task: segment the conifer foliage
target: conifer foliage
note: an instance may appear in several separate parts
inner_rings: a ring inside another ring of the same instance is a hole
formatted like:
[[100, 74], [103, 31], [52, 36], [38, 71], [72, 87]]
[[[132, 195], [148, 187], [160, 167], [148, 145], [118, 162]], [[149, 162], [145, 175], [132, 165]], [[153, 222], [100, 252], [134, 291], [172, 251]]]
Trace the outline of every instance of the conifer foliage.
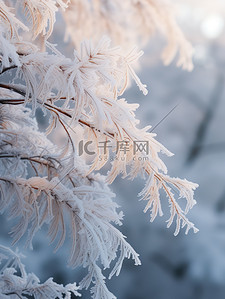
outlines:
[[[168, 46], [163, 53], [164, 62], [168, 64], [179, 51], [178, 65], [188, 69], [192, 68], [191, 56], [192, 49], [177, 26], [169, 6], [161, 0], [129, 0], [124, 1], [94, 0], [74, 0], [70, 1], [56, 0], [22, 0], [18, 1], [0, 0], [0, 189], [0, 212], [17, 221], [10, 231], [14, 244], [26, 236], [26, 245], [32, 249], [32, 241], [36, 233], [44, 225], [48, 225], [48, 234], [50, 241], [55, 243], [56, 249], [60, 249], [66, 238], [70, 238], [71, 245], [68, 263], [72, 268], [82, 266], [88, 270], [88, 274], [80, 282], [63, 286], [56, 283], [50, 278], [42, 284], [34, 274], [27, 274], [19, 253], [0, 245], [0, 298], [27, 298], [27, 294], [36, 298], [70, 298], [72, 293], [79, 296], [83, 288], [89, 288], [93, 299], [108, 299], [117, 298], [107, 289], [102, 269], [111, 268], [110, 276], [119, 275], [124, 258], [133, 258], [135, 265], [140, 265], [139, 257], [118, 228], [122, 223], [123, 215], [115, 201], [109, 186], [119, 174], [132, 179], [141, 174], [146, 180], [145, 188], [140, 192], [141, 199], [147, 202], [145, 212], [150, 210], [152, 222], [158, 214], [162, 216], [160, 189], [164, 190], [168, 200], [171, 214], [167, 226], [175, 222], [175, 236], [182, 227], [186, 227], [186, 234], [191, 228], [197, 233], [197, 229], [188, 219], [186, 215], [195, 203], [193, 192], [198, 185], [185, 180], [168, 176], [166, 166], [158, 155], [161, 152], [171, 157], [170, 152], [155, 139], [155, 135], [148, 127], [140, 129], [135, 114], [138, 104], [129, 104], [122, 96], [131, 79], [145, 96], [148, 92], [147, 88], [140, 80], [134, 70], [135, 64], [143, 53], [132, 47], [128, 49], [132, 43], [143, 42], [155, 31], [160, 31], [168, 40]], [[72, 59], [65, 56], [49, 40], [53, 32], [57, 13], [62, 13], [66, 23], [66, 34], [72, 41], [75, 47]], [[40, 131], [35, 115], [38, 108], [42, 109], [49, 121], [49, 125], [45, 132]], [[117, 154], [117, 158], [112, 161], [108, 173], [104, 176], [99, 172], [108, 161], [102, 157], [111, 154]], [[91, 143], [92, 160], [79, 152], [81, 138], [83, 144]], [[148, 145], [148, 151], [135, 151], [135, 144], [144, 140]], [[116, 151], [120, 142], [129, 144], [129, 151]], [[65, 137], [63, 145], [48, 135], [57, 136], [61, 134]], [[180, 198], [186, 199], [186, 208], [179, 204]], [[110, 144], [111, 150], [107, 147], [99, 147], [99, 143]], [[99, 38], [104, 33], [111, 37], [112, 43], [107, 37]], [[93, 40], [82, 41], [84, 36]], [[122, 47], [114, 47], [119, 43]]]

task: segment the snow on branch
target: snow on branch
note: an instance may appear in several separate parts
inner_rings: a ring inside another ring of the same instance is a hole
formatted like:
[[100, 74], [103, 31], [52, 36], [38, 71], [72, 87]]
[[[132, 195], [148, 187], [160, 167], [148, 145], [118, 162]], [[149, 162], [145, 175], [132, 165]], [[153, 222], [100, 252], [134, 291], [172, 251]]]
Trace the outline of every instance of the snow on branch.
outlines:
[[[22, 106], [3, 105], [1, 114], [5, 116], [1, 120], [1, 126], [6, 129], [0, 132], [3, 136], [2, 141], [0, 159], [1, 167], [0, 188], [1, 196], [0, 211], [7, 213], [9, 218], [17, 219], [17, 224], [12, 228], [11, 233], [15, 243], [26, 234], [27, 240], [26, 244], [32, 248], [32, 240], [38, 230], [46, 223], [49, 227], [49, 237], [51, 241], [56, 243], [56, 250], [62, 246], [69, 231], [72, 237], [71, 252], [68, 262], [73, 269], [78, 266], [98, 268], [97, 274], [91, 270], [87, 277], [89, 284], [79, 284], [83, 287], [88, 287], [94, 279], [96, 285], [94, 289], [97, 293], [108, 292], [104, 282], [104, 276], [100, 273], [99, 262], [104, 269], [110, 267], [113, 260], [118, 259], [109, 276], [119, 274], [124, 258], [133, 258], [136, 265], [141, 264], [138, 255], [126, 241], [122, 233], [112, 225], [121, 225], [122, 213], [117, 213], [117, 206], [111, 199], [114, 195], [104, 182], [104, 178], [94, 174], [86, 175], [87, 168], [79, 158], [70, 153], [62, 156], [59, 149], [57, 150], [45, 136], [37, 131], [37, 124], [31, 117], [31, 113], [29, 109]], [[21, 172], [27, 177], [27, 166], [31, 166], [37, 176], [22, 179]], [[25, 116], [30, 128], [25, 126], [22, 120]], [[23, 127], [29, 130], [22, 135], [19, 133]], [[9, 172], [14, 167], [14, 176]], [[71, 162], [74, 166], [71, 169]]]
[[84, 37], [91, 39], [98, 40], [104, 34], [110, 36], [115, 44], [123, 45], [124, 47], [142, 43], [142, 45], [146, 44], [150, 37], [156, 32], [160, 32], [169, 43], [163, 52], [162, 56], [163, 60], [166, 65], [170, 63], [178, 53], [178, 59], [177, 66], [181, 66], [185, 69], [190, 70], [193, 68], [192, 59], [193, 50], [190, 44], [185, 38], [175, 20], [173, 9], [167, 0], [125, 0], [121, 1], [117, 0], [112, 1], [108, 0], [104, 1], [92, 0], [71, 0], [67, 9], [63, 14], [67, 26], [66, 31], [66, 39], [71, 38], [77, 48]]
[[41, 299], [46, 298], [53, 299], [57, 298], [62, 299], [67, 299], [71, 298], [71, 294], [78, 296], [80, 296], [76, 283], [70, 284], [65, 286], [55, 283], [51, 277], [46, 281], [44, 283], [40, 283], [39, 279], [35, 274], [26, 272], [25, 267], [21, 261], [22, 255], [17, 252], [13, 252], [12, 250], [7, 247], [0, 245], [0, 292], [1, 298], [24, 298], [24, 299], [30, 296], [35, 299]]
[[[28, 234], [26, 244], [31, 246], [32, 240], [35, 234], [45, 223], [49, 225], [49, 235], [51, 242], [57, 241], [56, 249], [62, 246], [66, 237], [66, 230], [70, 228], [72, 237], [71, 254], [70, 253], [69, 263], [73, 268], [82, 265], [85, 267], [95, 264], [100, 261], [104, 268], [109, 268], [111, 263], [116, 257], [116, 253], [120, 248], [120, 255], [111, 275], [115, 273], [119, 274], [124, 258], [134, 258], [136, 266], [140, 264], [138, 256], [129, 244], [125, 241], [124, 237], [111, 223], [121, 224], [122, 217], [121, 213], [117, 214], [116, 210], [117, 206], [108, 198], [113, 195], [107, 190], [103, 190], [97, 186], [93, 186], [68, 188], [55, 178], [50, 181], [44, 178], [32, 177], [26, 180], [21, 178], [13, 179], [9, 179], [6, 177], [0, 177], [0, 186], [2, 199], [0, 207], [1, 212], [6, 211], [10, 218], [18, 219], [18, 223], [12, 228], [11, 233], [14, 239], [14, 243], [18, 241], [24, 234]], [[89, 273], [89, 284], [84, 284], [87, 288], [91, 282], [93, 274]], [[103, 282], [95, 280], [99, 288]], [[67, 217], [70, 217], [69, 227], [67, 227]]]
[[29, 30], [15, 15], [13, 12], [13, 9], [5, 4], [5, 1], [1, 0], [0, 3], [0, 10], [1, 28], [2, 26], [5, 30], [5, 31], [7, 38], [13, 39], [20, 40], [20, 37], [18, 32], [20, 28], [21, 29], [27, 31]]
[[[155, 134], [149, 131], [150, 127], [139, 128], [139, 121], [134, 116], [139, 104], [129, 104], [122, 96], [133, 79], [144, 96], [148, 93], [146, 85], [141, 82], [134, 69], [134, 64], [144, 53], [131, 46], [125, 53], [120, 47], [111, 47], [109, 38], [104, 37], [97, 43], [85, 40], [75, 49], [73, 59], [64, 56], [56, 47], [47, 40], [53, 32], [57, 9], [65, 10], [65, 19], [68, 24], [68, 34], [72, 33], [71, 13], [76, 9], [74, 19], [77, 28], [82, 24], [84, 31], [88, 25], [98, 33], [105, 24], [114, 41], [118, 41], [119, 36], [126, 41], [131, 39], [131, 32], [137, 32], [134, 36], [136, 41], [158, 29], [168, 38], [169, 44], [164, 58], [167, 63], [180, 51], [179, 64], [191, 69], [191, 48], [184, 38], [164, 2], [153, 0], [113, 1], [71, 1], [71, 5], [67, 8], [67, 1], [59, 0], [38, 1], [23, 0], [25, 14], [28, 18], [28, 23], [19, 20], [20, 14], [0, 0], [0, 76], [11, 73], [10, 80], [0, 82], [0, 211], [19, 222], [10, 230], [15, 244], [24, 236], [28, 238], [26, 244], [32, 248], [32, 241], [36, 233], [45, 223], [49, 228], [50, 241], [56, 243], [56, 250], [62, 246], [70, 230], [71, 242], [70, 256], [68, 262], [71, 267], [83, 266], [89, 271], [80, 283], [81, 288], [91, 288], [92, 298], [111, 299], [116, 297], [107, 289], [102, 269], [111, 268], [109, 278], [119, 274], [125, 258], [132, 258], [137, 266], [141, 264], [138, 255], [115, 225], [122, 225], [123, 212], [117, 212], [118, 206], [113, 200], [114, 195], [107, 186], [119, 175], [133, 179], [140, 174], [146, 178], [146, 185], [140, 193], [141, 198], [147, 201], [145, 211], [151, 210], [151, 222], [158, 215], [162, 216], [160, 189], [164, 190], [169, 202], [170, 214], [168, 227], [176, 220], [175, 236], [179, 233], [180, 228], [186, 226], [186, 233], [191, 229], [197, 233], [197, 228], [187, 219], [187, 212], [196, 204], [193, 195], [197, 184], [168, 176], [166, 166], [158, 154], [173, 155], [155, 139]], [[49, 280], [41, 285], [36, 276], [28, 274], [17, 258], [18, 263], [5, 268], [1, 273], [0, 287], [4, 295], [17, 294], [21, 296], [32, 295], [36, 298], [43, 298], [39, 293], [50, 294], [49, 298], [70, 298], [70, 293], [77, 293], [76, 285], [62, 287]], [[80, 142], [91, 142], [94, 153], [91, 164], [87, 164], [86, 157], [80, 153]], [[49, 125], [44, 132], [40, 132], [35, 115], [40, 107], [48, 119]], [[103, 156], [117, 153], [117, 159], [113, 160], [106, 176], [101, 176], [97, 173], [107, 162]], [[56, 136], [63, 135], [65, 141], [61, 145], [50, 141], [50, 132]], [[139, 141], [146, 142], [148, 146], [148, 151], [135, 151], [135, 146]], [[120, 142], [129, 143], [129, 151], [125, 152], [117, 149]], [[98, 148], [100, 143], [110, 144], [111, 150], [107, 148]], [[89, 18], [85, 18], [86, 22], [82, 22], [83, 14], [88, 11]], [[129, 14], [126, 22], [123, 16], [124, 10]], [[186, 202], [185, 208], [180, 202], [180, 198], [184, 198]], [[98, 21], [95, 27], [91, 23], [96, 16]], [[79, 29], [75, 34], [79, 41]], [[124, 36], [122, 27], [127, 29]], [[21, 275], [16, 272], [18, 267]], [[119, 10], [118, 21], [116, 15]]]
[[[109, 47], [108, 39], [104, 39], [94, 48], [91, 42], [86, 41], [81, 44], [81, 52], [75, 52], [75, 61], [68, 59], [61, 55], [42, 53], [23, 55], [20, 59], [22, 65], [19, 71], [26, 84], [23, 88], [19, 87], [17, 91], [16, 86], [7, 86], [22, 95], [25, 103], [32, 101], [34, 111], [38, 105], [53, 113], [51, 128], [55, 127], [54, 122], [60, 122], [66, 130], [73, 148], [76, 148], [70, 136], [69, 130], [78, 131], [81, 126], [86, 128], [84, 132], [84, 140], [88, 140], [90, 133], [95, 140], [95, 149], [98, 153], [97, 145], [101, 141], [111, 141], [114, 148], [119, 141], [133, 142], [146, 141], [149, 145], [149, 151], [148, 156], [137, 153], [134, 158], [132, 146], [125, 159], [121, 158], [122, 153], [118, 153], [119, 159], [113, 162], [107, 179], [111, 183], [121, 172], [125, 176], [136, 177], [140, 172], [144, 172], [149, 176], [153, 171], [155, 180], [150, 180], [145, 199], [151, 197], [152, 193], [156, 196], [155, 190], [164, 189], [173, 208], [170, 212], [177, 214], [178, 219], [182, 218], [188, 228], [192, 227], [182, 211], [178, 208], [172, 191], [167, 184], [173, 185], [177, 190], [177, 185], [173, 179], [169, 179], [164, 175], [168, 172], [166, 166], [157, 154], [162, 152], [170, 156], [171, 154], [165, 147], [155, 140], [155, 134], [148, 132], [149, 128], [137, 129], [138, 122], [135, 118], [135, 110], [138, 105], [129, 105], [123, 98], [117, 97], [125, 91], [130, 73], [137, 83], [140, 89], [146, 94], [146, 88], [140, 81], [130, 65], [142, 54], [133, 51], [125, 57], [117, 49]], [[178, 190], [183, 195], [192, 195], [187, 197], [187, 211], [193, 206], [193, 191], [198, 185], [180, 181]], [[99, 163], [97, 155], [89, 172], [102, 167], [106, 163]], [[60, 108], [56, 104], [58, 100], [65, 102]], [[130, 173], [127, 174], [126, 166], [131, 166]], [[176, 225], [180, 226], [179, 220]], [[176, 232], [180, 231], [178, 226]]]
[[21, 2], [23, 2], [25, 13], [28, 17], [28, 19], [32, 24], [33, 37], [34, 39], [40, 34], [41, 34], [47, 39], [49, 38], [53, 31], [54, 24], [56, 20], [55, 17], [56, 12], [58, 11], [58, 7], [61, 7], [64, 11], [67, 6], [65, 2], [62, 0], [47, 0], [43, 1], [35, 0], [24, 0]]

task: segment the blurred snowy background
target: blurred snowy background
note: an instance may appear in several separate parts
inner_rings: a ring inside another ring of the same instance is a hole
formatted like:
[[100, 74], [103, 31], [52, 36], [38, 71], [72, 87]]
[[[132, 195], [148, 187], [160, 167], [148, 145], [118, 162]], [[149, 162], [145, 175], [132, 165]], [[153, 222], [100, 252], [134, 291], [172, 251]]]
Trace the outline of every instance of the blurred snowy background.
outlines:
[[[149, 223], [149, 214], [143, 214], [144, 203], [137, 200], [137, 196], [143, 185], [143, 181], [139, 178], [132, 182], [119, 178], [113, 183], [112, 188], [117, 195], [117, 201], [125, 213], [124, 224], [121, 229], [131, 244], [140, 255], [143, 266], [135, 267], [131, 261], [126, 261], [119, 277], [114, 278], [107, 283], [110, 289], [120, 299], [223, 299], [225, 295], [225, 115], [225, 4], [224, 0], [179, 0], [173, 1], [177, 6], [178, 20], [189, 41], [193, 44], [195, 51], [194, 61], [195, 67], [193, 71], [189, 73], [176, 68], [174, 64], [166, 68], [162, 63], [159, 56], [164, 41], [154, 37], [145, 48], [145, 54], [142, 58], [139, 74], [142, 80], [149, 87], [149, 93], [147, 97], [142, 96], [134, 84], [128, 91], [125, 96], [129, 102], [139, 103], [140, 107], [137, 112], [137, 116], [141, 121], [142, 126], [151, 124], [153, 127], [162, 120], [167, 113], [176, 107], [154, 131], [158, 136], [158, 140], [176, 155], [171, 158], [163, 157], [171, 175], [186, 178], [195, 182], [200, 185], [196, 193], [197, 204], [189, 215], [189, 219], [200, 229], [199, 233], [194, 235], [191, 231], [187, 237], [182, 230], [178, 237], [173, 237], [174, 227], [167, 229], [165, 222], [168, 218], [166, 197], [162, 193], [162, 200], [165, 204], [163, 217], [156, 219], [154, 223]], [[35, 273], [43, 280], [52, 275], [56, 281], [64, 283], [80, 279], [82, 277], [80, 269], [74, 270], [66, 269], [67, 246], [63, 245], [65, 249], [53, 255], [53, 247], [49, 247], [45, 232], [40, 232], [34, 242], [34, 252], [24, 250], [22, 242], [18, 245], [27, 257], [25, 263], [28, 270]], [[1, 216], [1, 225], [0, 236], [2, 243], [6, 245], [10, 244], [6, 220]], [[62, 43], [57, 36], [57, 43], [62, 50]], [[83, 298], [91, 298], [88, 292]], [[40, 123], [44, 120], [40, 114]], [[59, 23], [58, 30], [62, 30]]]

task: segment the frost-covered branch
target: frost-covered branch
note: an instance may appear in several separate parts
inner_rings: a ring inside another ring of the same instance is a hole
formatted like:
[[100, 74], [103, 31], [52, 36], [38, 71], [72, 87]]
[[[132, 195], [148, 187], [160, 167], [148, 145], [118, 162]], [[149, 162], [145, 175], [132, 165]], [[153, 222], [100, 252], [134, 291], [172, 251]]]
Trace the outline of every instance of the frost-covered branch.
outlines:
[[50, 278], [42, 284], [34, 273], [26, 273], [25, 267], [21, 261], [21, 256], [18, 252], [14, 252], [7, 247], [0, 245], [0, 292], [1, 298], [5, 299], [14, 298], [27, 298], [28, 295], [35, 299], [40, 299], [47, 298], [51, 299], [60, 298], [58, 299], [67, 298], [67, 299], [71, 298], [71, 294], [78, 296], [80, 296], [76, 283], [70, 284], [65, 286], [55, 283], [52, 278]]
[[140, 44], [144, 45], [155, 32], [159, 32], [164, 36], [168, 43], [162, 54], [162, 59], [166, 65], [170, 63], [178, 52], [179, 56], [177, 66], [181, 66], [185, 69], [192, 70], [193, 66], [192, 61], [193, 50], [190, 44], [185, 38], [176, 22], [174, 15], [173, 8], [169, 1], [165, 0], [125, 0], [121, 1], [117, 0], [112, 1], [108, 0], [71, 0], [66, 11], [63, 14], [65, 21], [67, 25], [66, 30], [66, 39], [71, 38], [77, 48], [84, 37], [98, 40], [104, 33], [112, 38], [114, 44], [119, 44], [128, 48], [135, 44]]
[[[141, 174], [146, 178], [146, 184], [140, 195], [143, 200], [147, 200], [145, 211], [151, 209], [151, 222], [158, 214], [162, 216], [160, 189], [164, 190], [169, 202], [171, 216], [168, 222], [168, 227], [176, 220], [175, 234], [179, 233], [180, 227], [186, 226], [186, 233], [190, 228], [197, 232], [193, 223], [189, 221], [186, 215], [195, 203], [193, 192], [198, 185], [181, 179], [168, 177], [166, 165], [159, 156], [160, 151], [168, 156], [172, 155], [155, 137], [148, 127], [141, 129], [135, 115], [138, 104], [129, 104], [122, 96], [132, 80], [144, 95], [148, 93], [147, 88], [135, 73], [134, 66], [143, 53], [134, 47], [124, 50], [119, 47], [111, 47], [110, 40], [104, 36], [97, 44], [85, 39], [74, 51], [73, 58], [66, 58], [48, 39], [53, 32], [57, 12], [63, 9], [67, 25], [67, 33], [72, 34], [71, 15], [75, 6], [79, 8], [76, 13], [80, 18], [74, 18], [77, 27], [82, 18], [81, 12], [89, 11], [93, 17], [85, 19], [91, 23], [97, 15], [99, 30], [104, 23], [114, 42], [117, 41], [120, 33], [124, 41], [130, 40], [130, 33], [134, 30], [137, 40], [156, 30], [160, 30], [170, 40], [165, 56], [165, 62], [169, 63], [179, 48], [180, 56], [178, 64], [191, 68], [190, 46], [185, 40], [164, 3], [150, 0], [129, 1], [71, 1], [69, 8], [67, 1], [57, 0], [38, 1], [34, 0], [22, 0], [25, 15], [21, 17], [22, 11], [10, 7], [10, 1], [0, 1], [0, 78], [10, 72], [11, 76], [8, 82], [0, 81], [0, 211], [17, 222], [10, 232], [15, 243], [25, 236], [28, 238], [26, 244], [32, 248], [32, 241], [36, 233], [44, 224], [49, 227], [48, 233], [51, 242], [56, 242], [56, 250], [63, 246], [70, 230], [71, 248], [68, 263], [73, 268], [81, 266], [87, 269], [87, 274], [80, 283], [81, 288], [90, 288], [94, 299], [111, 299], [116, 297], [107, 289], [102, 269], [111, 268], [110, 278], [119, 274], [124, 258], [132, 258], [137, 266], [141, 264], [138, 255], [115, 226], [122, 224], [122, 212], [118, 212], [118, 206], [113, 200], [114, 195], [107, 186], [120, 174], [131, 179]], [[75, 286], [62, 287], [49, 280], [41, 285], [36, 277], [23, 274], [20, 268], [21, 276], [15, 273], [17, 265], [3, 271], [0, 282], [5, 294], [32, 295], [37, 299], [41, 290], [51, 293], [50, 298], [62, 298], [77, 290]], [[109, 156], [110, 152], [109, 148], [99, 148], [100, 143], [110, 144], [111, 154], [117, 154], [117, 159], [113, 160], [106, 176], [101, 176], [97, 173], [107, 163], [105, 156]], [[80, 142], [92, 142], [93, 158], [89, 164], [79, 151]], [[38, 108], [42, 109], [49, 122], [48, 128], [41, 132], [34, 116]], [[126, 7], [128, 15], [125, 35], [121, 29], [125, 25], [119, 21], [115, 23], [115, 12], [120, 10], [119, 19]], [[135, 143], [141, 141], [148, 142], [148, 152], [135, 151]], [[119, 142], [130, 143], [127, 152], [119, 151], [117, 147]], [[180, 197], [187, 199], [185, 209], [179, 202]], [[57, 138], [62, 135], [64, 139], [63, 143], [57, 142]], [[27, 278], [33, 291], [27, 289]], [[98, 33], [92, 24], [89, 33], [94, 29]], [[79, 41], [79, 29], [76, 35]]]

